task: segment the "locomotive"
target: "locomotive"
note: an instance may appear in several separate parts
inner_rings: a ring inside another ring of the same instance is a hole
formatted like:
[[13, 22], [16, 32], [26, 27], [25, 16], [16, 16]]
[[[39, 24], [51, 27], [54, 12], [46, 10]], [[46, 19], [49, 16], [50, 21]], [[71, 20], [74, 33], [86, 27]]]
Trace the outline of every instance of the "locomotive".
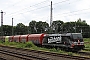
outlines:
[[[36, 45], [43, 46], [52, 47], [59, 48], [63, 48], [68, 50], [77, 51], [78, 51], [84, 48], [84, 43], [83, 38], [81, 33], [70, 33], [56, 34], [45, 34], [41, 33], [43, 34], [33, 34], [21, 35], [9, 36], [8, 39], [9, 42], [30, 42], [30, 41]], [[5, 38], [4, 37], [4, 39], [5, 39]]]
[[84, 49], [85, 45], [84, 47], [84, 43], [83, 38], [81, 33], [66, 33], [64, 34], [50, 34], [46, 36], [45, 37], [43, 40], [43, 44], [41, 45], [48, 46], [52, 46], [58, 48], [64, 48], [66, 50], [74, 51], [78, 51], [82, 49]]

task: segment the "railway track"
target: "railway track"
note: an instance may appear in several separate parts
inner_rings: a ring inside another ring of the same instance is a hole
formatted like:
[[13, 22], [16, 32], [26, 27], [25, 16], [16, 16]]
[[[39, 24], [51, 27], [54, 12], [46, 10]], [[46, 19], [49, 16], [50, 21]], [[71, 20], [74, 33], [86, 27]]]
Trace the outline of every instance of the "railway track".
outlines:
[[89, 48], [86, 48], [82, 50], [89, 51], [90, 51], [90, 49]]
[[[62, 60], [90, 60], [90, 58], [87, 58], [88, 57], [70, 56], [71, 55], [57, 54], [58, 53], [44, 52], [44, 51], [28, 50], [28, 49], [14, 48], [14, 47], [0, 46], [0, 55], [2, 53], [3, 54], [11, 56], [16, 57], [16, 59], [15, 60], [17, 59], [20, 60], [21, 59], [21, 60], [59, 60], [62, 59]], [[14, 60], [14, 59], [13, 60]]]
[[[29, 55], [25, 53], [17, 52], [13, 50], [11, 50], [7, 49], [9, 50], [5, 49], [7, 50], [0, 49], [0, 53], [7, 55], [12, 56], [11, 60], [12, 59], [15, 57], [16, 57], [15, 60], [17, 59], [20, 60], [48, 60], [48, 58], [45, 58], [32, 55], [31, 54]], [[6, 60], [7, 60], [7, 59], [6, 58]], [[9, 59], [8, 58], [8, 60], [9, 60]]]
[[88, 56], [90, 57], [90, 52], [84, 52], [80, 51], [79, 53], [78, 51], [78, 54]]

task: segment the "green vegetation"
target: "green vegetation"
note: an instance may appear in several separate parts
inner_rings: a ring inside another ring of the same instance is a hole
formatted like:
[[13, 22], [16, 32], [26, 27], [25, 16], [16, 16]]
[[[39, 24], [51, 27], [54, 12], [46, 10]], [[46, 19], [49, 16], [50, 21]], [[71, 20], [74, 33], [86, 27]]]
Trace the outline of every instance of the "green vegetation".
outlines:
[[88, 51], [90, 51], [90, 38], [84, 38], [85, 49]]
[[[40, 50], [49, 52], [53, 52], [63, 54], [72, 55], [70, 56], [76, 55], [74, 56], [79, 56], [79, 54], [77, 54], [70, 52], [63, 51], [59, 49], [51, 48], [47, 48], [39, 47], [35, 46], [32, 42], [21, 43], [17, 42], [8, 42], [7, 39], [7, 37], [5, 42], [0, 41], [0, 45], [13, 46], [13, 47], [22, 48], [29, 49]], [[85, 49], [88, 49], [89, 52], [90, 50], [90, 40], [89, 42], [90, 38], [84, 38], [85, 45]], [[87, 51], [88, 50], [86, 50], [86, 51]]]
[[84, 42], [89, 42], [90, 44], [90, 38], [84, 38]]
[[51, 48], [47, 48], [39, 47], [35, 46], [32, 42], [21, 43], [17, 42], [9, 42], [7, 41], [2, 43], [2, 41], [0, 41], [0, 44], [3, 45], [15, 47], [20, 48], [30, 49], [39, 50], [50, 52], [60, 53], [69, 55], [73, 55], [73, 53], [72, 52], [66, 53], [66, 52], [59, 49]]
[[[90, 25], [87, 24], [86, 21], [79, 18], [78, 20], [77, 18], [77, 21], [64, 22], [63, 20], [57, 20], [52, 22], [52, 24], [50, 27], [49, 24], [47, 22], [43, 22], [41, 21], [37, 22], [36, 20], [32, 20], [31, 23], [30, 21], [28, 25], [30, 26], [26, 26], [22, 23], [19, 23], [15, 26], [11, 27], [13, 26], [8, 25], [4, 25], [0, 27], [0, 31], [1, 31], [1, 27], [3, 27], [3, 35], [6, 36], [11, 36], [12, 34], [12, 27], [14, 32], [13, 31], [13, 35], [19, 35], [32, 34], [48, 33], [67, 33], [65, 32], [72, 33], [76, 33], [74, 32], [78, 33], [82, 32], [83, 37], [86, 38], [90, 38]], [[53, 29], [50, 29], [51, 26], [52, 26]], [[0, 37], [2, 35], [0, 32]]]
[[86, 48], [90, 48], [90, 38], [84, 38], [85, 49]]
[[68, 55], [73, 56], [73, 53], [72, 52], [68, 52]]
[[24, 43], [14, 42], [9, 42], [7, 41], [2, 43], [0, 40], [0, 44], [3, 45], [10, 46], [14, 46], [18, 48], [26, 48], [37, 47], [31, 42]]

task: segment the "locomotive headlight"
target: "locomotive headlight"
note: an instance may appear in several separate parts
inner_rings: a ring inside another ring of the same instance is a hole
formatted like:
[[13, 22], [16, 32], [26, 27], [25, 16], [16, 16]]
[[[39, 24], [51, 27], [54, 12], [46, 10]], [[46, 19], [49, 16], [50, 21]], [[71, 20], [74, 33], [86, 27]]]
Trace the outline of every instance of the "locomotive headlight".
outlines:
[[76, 45], [77, 45], [77, 42], [72, 42]]
[[84, 42], [81, 42], [81, 45], [84, 45]]

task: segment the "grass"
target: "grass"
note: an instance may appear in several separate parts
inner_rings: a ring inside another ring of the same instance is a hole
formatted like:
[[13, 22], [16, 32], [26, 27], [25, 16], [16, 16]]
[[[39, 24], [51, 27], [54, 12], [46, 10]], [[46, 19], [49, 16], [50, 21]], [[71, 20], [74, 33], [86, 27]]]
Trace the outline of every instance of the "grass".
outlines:
[[[76, 55], [74, 56], [78, 55], [77, 56], [79, 55], [71, 52], [69, 52], [63, 51], [59, 49], [51, 48], [50, 49], [48, 48], [38, 47], [31, 42], [22, 43], [16, 42], [8, 42], [7, 39], [7, 37], [5, 42], [0, 41], [0, 43], [1, 45], [12, 46], [19, 48], [25, 48], [29, 49], [40, 50], [45, 51], [58, 53], [62, 54], [66, 54], [71, 56]], [[90, 42], [90, 38], [84, 38], [85, 45], [85, 49], [90, 49]], [[89, 43], [87, 43], [88, 41]]]
[[81, 50], [84, 51], [89, 51], [90, 53], [90, 38], [84, 38], [84, 40], [85, 50]]
[[14, 46], [18, 48], [26, 48], [35, 47], [35, 45], [31, 42], [24, 43], [14, 42], [7, 42], [9, 41], [4, 42], [0, 41], [0, 44], [3, 45], [10, 46]]
[[[6, 41], [4, 42], [0, 41], [1, 46], [2, 45], [11, 46], [19, 48], [24, 48], [29, 49], [40, 50], [44, 51], [51, 52], [59, 53], [66, 54], [66, 52], [59, 49], [51, 48], [50, 49], [48, 48], [38, 47], [31, 42], [22, 43], [16, 42], [10, 42]], [[71, 55], [70, 52], [69, 55]]]
[[84, 38], [84, 42], [90, 42], [90, 38]]
[[85, 48], [86, 49], [90, 49], [90, 38], [84, 38]]

